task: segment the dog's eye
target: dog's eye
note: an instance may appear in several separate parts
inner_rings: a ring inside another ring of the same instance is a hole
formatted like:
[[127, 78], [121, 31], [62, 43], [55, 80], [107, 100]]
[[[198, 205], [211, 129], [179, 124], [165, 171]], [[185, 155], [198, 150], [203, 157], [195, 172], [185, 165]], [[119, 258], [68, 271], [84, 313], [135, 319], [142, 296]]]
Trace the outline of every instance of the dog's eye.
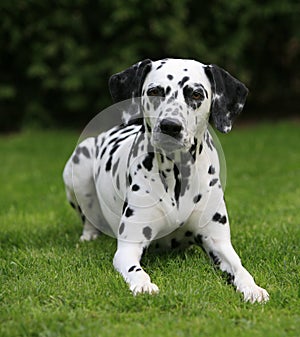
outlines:
[[147, 95], [150, 96], [162, 96], [162, 92], [161, 92], [160, 88], [155, 87], [153, 88], [152, 88], [147, 91]]
[[196, 90], [192, 93], [192, 99], [197, 100], [202, 100], [204, 99], [204, 95], [202, 91]]

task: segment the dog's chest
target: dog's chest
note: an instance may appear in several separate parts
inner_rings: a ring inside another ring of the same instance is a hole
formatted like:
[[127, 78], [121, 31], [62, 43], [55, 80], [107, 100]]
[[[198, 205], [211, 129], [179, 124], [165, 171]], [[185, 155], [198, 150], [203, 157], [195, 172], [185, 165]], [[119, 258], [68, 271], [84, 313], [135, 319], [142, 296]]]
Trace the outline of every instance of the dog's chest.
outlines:
[[196, 157], [201, 155], [200, 151], [202, 147], [201, 143], [193, 152], [166, 155], [154, 149], [146, 138], [141, 126], [132, 125], [124, 127], [117, 127], [99, 137], [96, 153], [97, 155], [94, 167], [94, 177], [99, 200], [105, 214], [105, 208], [113, 210], [116, 216], [114, 222], [117, 227], [124, 202], [129, 199], [131, 203], [140, 208], [148, 208], [150, 213], [153, 208], [160, 209], [168, 222], [179, 225], [186, 220], [205, 193], [207, 174], [208, 165], [205, 160], [195, 161]]

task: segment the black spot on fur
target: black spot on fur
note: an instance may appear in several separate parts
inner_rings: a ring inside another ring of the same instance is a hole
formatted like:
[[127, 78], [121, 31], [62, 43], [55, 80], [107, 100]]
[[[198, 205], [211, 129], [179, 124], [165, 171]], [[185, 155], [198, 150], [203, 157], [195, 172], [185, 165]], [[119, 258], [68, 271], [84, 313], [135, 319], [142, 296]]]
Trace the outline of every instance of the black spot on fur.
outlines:
[[165, 95], [169, 95], [170, 91], [171, 93], [171, 88], [169, 85], [166, 89]]
[[134, 127], [129, 127], [125, 128], [122, 132], [119, 133], [122, 134], [128, 133], [134, 130]]
[[109, 135], [109, 137], [110, 137], [119, 131], [122, 126], [123, 125], [120, 125], [118, 126], [111, 131]]
[[145, 168], [149, 171], [151, 171], [153, 166], [153, 163], [154, 153], [148, 153], [146, 157], [145, 158], [142, 163]]
[[122, 214], [124, 213], [126, 208], [127, 208], [128, 203], [127, 200], [125, 200], [123, 205]]
[[193, 234], [194, 233], [190, 231], [186, 231], [185, 236], [187, 237], [191, 237]]
[[205, 138], [206, 142], [207, 145], [211, 151], [213, 150], [209, 140], [209, 136], [210, 135], [206, 134], [206, 140]]
[[106, 151], [107, 147], [105, 147], [102, 151], [100, 155], [100, 160], [102, 158]]
[[194, 239], [196, 244], [200, 246], [203, 246], [203, 236], [199, 234], [195, 236]]
[[135, 265], [131, 267], [128, 269], [128, 272], [133, 272], [136, 267]]
[[196, 195], [193, 199], [193, 201], [195, 204], [199, 202], [202, 196], [203, 195], [200, 194]]
[[173, 76], [171, 75], [167, 75], [167, 77], [169, 80], [173, 80]]
[[174, 193], [176, 202], [178, 202], [180, 193], [181, 186], [181, 182], [179, 176], [179, 170], [177, 166], [175, 164], [174, 167], [173, 172], [174, 170], [175, 184]]
[[110, 171], [112, 162], [112, 157], [109, 157], [108, 162], [107, 160], [105, 169], [106, 171]]
[[209, 255], [211, 259], [215, 265], [219, 265], [221, 261], [220, 260], [211, 250], [209, 253]]
[[221, 218], [221, 214], [217, 212], [218, 213], [215, 213], [212, 219], [213, 221], [218, 222]]
[[217, 183], [218, 179], [216, 178], [215, 178], [211, 180], [209, 184], [209, 186], [213, 186]]
[[222, 224], [226, 224], [227, 222], [227, 217], [225, 215], [223, 216], [222, 217], [220, 213], [215, 213], [212, 219], [213, 221], [218, 222]]
[[146, 239], [149, 240], [151, 239], [152, 235], [152, 229], [148, 226], [143, 228], [143, 233]]
[[210, 137], [208, 131], [206, 134], [206, 141], [207, 145], [212, 152], [213, 150], [213, 143], [211, 138]]
[[178, 82], [178, 85], [182, 88], [184, 85], [189, 79], [189, 78], [190, 77], [187, 76], [183, 77], [181, 81]]
[[119, 233], [120, 235], [124, 232], [125, 224], [122, 222], [119, 228]]
[[225, 215], [218, 221], [222, 224], [226, 224], [227, 220], [226, 216]]
[[133, 215], [134, 211], [129, 207], [128, 206], [125, 212], [125, 216], [127, 217], [131, 217]]
[[109, 156], [110, 156], [107, 162], [106, 161], [106, 165], [105, 169], [106, 171], [110, 171], [112, 164], [113, 155], [119, 147], [119, 144], [115, 145], [114, 146], [111, 150], [110, 149]]
[[132, 191], [137, 191], [141, 188], [136, 184], [134, 184], [132, 187]]
[[203, 149], [203, 144], [201, 143], [199, 147], [199, 153], [200, 155]]
[[194, 138], [194, 143], [191, 147], [189, 151], [192, 157], [194, 162], [195, 162], [196, 158], [196, 152], [197, 144], [197, 140], [198, 139]]
[[90, 154], [88, 148], [86, 147], [82, 147], [81, 149], [82, 153], [85, 157], [90, 158]]
[[214, 174], [215, 173], [215, 169], [213, 165], [210, 165], [209, 169], [208, 170], [209, 175], [210, 174]]
[[110, 151], [109, 154], [112, 158], [113, 155], [119, 147], [121, 145], [117, 143], [116, 143]]
[[78, 164], [79, 162], [79, 157], [76, 155], [74, 155], [72, 159], [73, 163]]

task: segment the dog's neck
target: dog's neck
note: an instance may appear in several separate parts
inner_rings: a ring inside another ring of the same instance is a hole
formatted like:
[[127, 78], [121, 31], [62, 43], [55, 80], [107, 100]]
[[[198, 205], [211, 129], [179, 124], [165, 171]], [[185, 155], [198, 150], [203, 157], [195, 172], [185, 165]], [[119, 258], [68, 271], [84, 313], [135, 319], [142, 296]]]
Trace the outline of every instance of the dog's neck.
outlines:
[[144, 146], [148, 149], [148, 153], [153, 153], [152, 159], [156, 163], [159, 175], [162, 182], [167, 193], [174, 194], [174, 200], [178, 205], [180, 197], [193, 187], [193, 177], [197, 176], [196, 172], [197, 168], [196, 162], [202, 151], [203, 147], [203, 135], [202, 139], [194, 138], [194, 142], [191, 146], [189, 150], [180, 149], [173, 152], [167, 152], [161, 149], [154, 147], [151, 143], [151, 130], [148, 125], [144, 125], [143, 130], [145, 134], [145, 142]]

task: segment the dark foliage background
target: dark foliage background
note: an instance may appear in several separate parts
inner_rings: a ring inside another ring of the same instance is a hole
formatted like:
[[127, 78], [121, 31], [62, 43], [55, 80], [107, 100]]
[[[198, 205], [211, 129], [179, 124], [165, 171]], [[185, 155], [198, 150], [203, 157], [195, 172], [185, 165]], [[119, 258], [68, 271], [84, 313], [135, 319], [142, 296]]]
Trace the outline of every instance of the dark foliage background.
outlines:
[[168, 57], [193, 58], [205, 63], [216, 63], [246, 83], [250, 90], [249, 100], [243, 118], [273, 118], [300, 114], [300, 4], [298, 0], [213, 0], [209, 1], [191, 0], [126, 0], [62, 0], [58, 1], [22, 0], [1, 0], [0, 8], [0, 131], [18, 130], [25, 126], [36, 126], [40, 127], [59, 126], [81, 127], [102, 109], [111, 103], [107, 85], [107, 80], [111, 74], [121, 70], [144, 58], [158, 59]]

